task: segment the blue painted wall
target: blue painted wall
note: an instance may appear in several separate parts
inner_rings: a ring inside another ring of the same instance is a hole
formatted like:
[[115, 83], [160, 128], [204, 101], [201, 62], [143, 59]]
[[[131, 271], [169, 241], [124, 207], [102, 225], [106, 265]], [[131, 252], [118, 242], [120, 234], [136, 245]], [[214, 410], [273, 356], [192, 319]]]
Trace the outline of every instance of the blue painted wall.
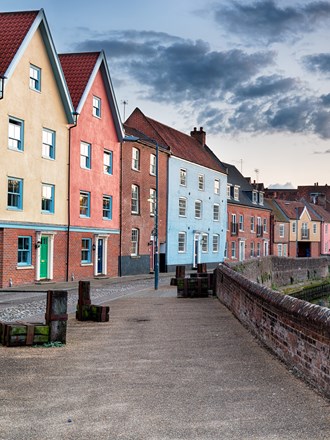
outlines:
[[[176, 265], [184, 265], [188, 268], [192, 268], [195, 260], [196, 263], [194, 248], [198, 247], [198, 263], [207, 263], [209, 267], [213, 267], [224, 260], [224, 254], [226, 238], [227, 186], [227, 175], [172, 156], [169, 160], [168, 195], [167, 247], [166, 258], [167, 271], [172, 271]], [[178, 236], [179, 232], [186, 232], [186, 251], [182, 253], [178, 253]], [[179, 217], [179, 198], [184, 196], [187, 200], [187, 213], [186, 217]], [[195, 200], [202, 200], [202, 219], [195, 219]], [[202, 233], [208, 233], [208, 251], [203, 253], [201, 247]], [[220, 221], [213, 221], [213, 207], [215, 203], [220, 204]], [[213, 252], [212, 239], [213, 241], [213, 234], [219, 234], [219, 248], [217, 253]], [[186, 169], [187, 177], [187, 186], [180, 185], [180, 169]], [[198, 189], [198, 178], [200, 174], [204, 174], [204, 191]], [[214, 193], [214, 179], [220, 179], [220, 195]], [[197, 244], [194, 242], [198, 235]]]

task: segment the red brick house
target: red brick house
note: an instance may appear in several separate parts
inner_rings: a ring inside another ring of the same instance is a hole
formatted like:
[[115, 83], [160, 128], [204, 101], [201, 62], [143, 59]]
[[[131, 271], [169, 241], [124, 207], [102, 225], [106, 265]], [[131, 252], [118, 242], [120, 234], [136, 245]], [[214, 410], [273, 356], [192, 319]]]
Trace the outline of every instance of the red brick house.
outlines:
[[290, 220], [279, 207], [274, 199], [265, 199], [267, 206], [271, 208], [270, 246], [270, 254], [276, 256], [285, 257], [289, 256], [290, 225]]
[[227, 239], [225, 256], [227, 261], [242, 261], [257, 257], [267, 256], [270, 252], [270, 215], [271, 211], [269, 207], [265, 204], [263, 191], [256, 189], [250, 184], [249, 179], [244, 178], [235, 166], [229, 164], [223, 163], [227, 170]]
[[[155, 207], [156, 175], [156, 144], [142, 133], [130, 126], [133, 122], [130, 116], [124, 125], [127, 136], [134, 136], [140, 139], [134, 142], [126, 141], [122, 143], [122, 159], [121, 163], [122, 177], [121, 192], [122, 196], [121, 213], [121, 244], [120, 271], [121, 275], [132, 275], [142, 273], [150, 273], [154, 271], [154, 233], [155, 221], [154, 217]], [[164, 272], [164, 259], [165, 255], [164, 248], [166, 241], [166, 228], [167, 216], [166, 211], [167, 189], [167, 168], [169, 152], [168, 148], [158, 144], [158, 235], [160, 266], [160, 270]]]

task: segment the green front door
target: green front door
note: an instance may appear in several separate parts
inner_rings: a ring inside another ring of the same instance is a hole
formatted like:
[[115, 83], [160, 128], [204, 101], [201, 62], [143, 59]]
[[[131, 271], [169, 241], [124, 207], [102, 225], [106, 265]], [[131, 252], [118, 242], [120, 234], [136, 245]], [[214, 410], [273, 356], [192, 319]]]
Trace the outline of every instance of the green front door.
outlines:
[[41, 237], [40, 256], [40, 279], [43, 279], [48, 278], [48, 237]]

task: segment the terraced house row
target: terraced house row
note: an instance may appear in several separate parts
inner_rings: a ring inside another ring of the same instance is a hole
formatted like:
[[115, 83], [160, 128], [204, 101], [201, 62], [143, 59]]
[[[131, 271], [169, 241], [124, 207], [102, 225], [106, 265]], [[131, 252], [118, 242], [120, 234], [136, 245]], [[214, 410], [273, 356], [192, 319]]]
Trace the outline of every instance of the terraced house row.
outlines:
[[[276, 241], [277, 220], [290, 223], [289, 217], [284, 215], [286, 221], [276, 218], [281, 207], [274, 208], [264, 197], [264, 189], [244, 178], [234, 166], [222, 163], [206, 144], [206, 134], [201, 126], [186, 134], [148, 117], [137, 107], [123, 125], [120, 119], [109, 70], [104, 52], [57, 54], [44, 11], [0, 13], [0, 288], [50, 280], [59, 281], [154, 272], [154, 253], [159, 250], [161, 271], [173, 271], [178, 264], [191, 269], [204, 262], [210, 269], [225, 259], [233, 261], [264, 256], [272, 252], [295, 257], [293, 244]], [[329, 241], [321, 249], [321, 237], [325, 235], [327, 218], [308, 208], [312, 229], [308, 242], [318, 239], [318, 244], [305, 245], [306, 236], [300, 236], [299, 257], [329, 252]], [[158, 230], [155, 234], [156, 199], [157, 203]]]

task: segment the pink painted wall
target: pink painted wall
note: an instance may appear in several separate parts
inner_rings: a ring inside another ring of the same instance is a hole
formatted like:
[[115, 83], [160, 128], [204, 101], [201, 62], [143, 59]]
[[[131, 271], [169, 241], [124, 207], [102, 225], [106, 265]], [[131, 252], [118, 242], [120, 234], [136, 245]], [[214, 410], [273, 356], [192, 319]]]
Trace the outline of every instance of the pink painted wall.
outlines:
[[[70, 196], [71, 204], [70, 208], [71, 224], [73, 226], [105, 228], [108, 229], [119, 229], [120, 175], [120, 145], [115, 128], [113, 115], [112, 115], [101, 73], [99, 71], [95, 79], [78, 119], [78, 123], [76, 127], [71, 130], [71, 148], [70, 157], [71, 171]], [[82, 141], [91, 144], [91, 169], [83, 169], [80, 165], [80, 142]], [[87, 191], [91, 193], [90, 218], [80, 218], [80, 191]], [[104, 149], [113, 151], [113, 175], [108, 175], [103, 172], [103, 155]], [[103, 220], [102, 210], [103, 206], [103, 195], [107, 195], [112, 196], [112, 220]], [[101, 99], [101, 118], [94, 117], [92, 112], [93, 102], [93, 95]]]
[[321, 244], [321, 254], [324, 255], [330, 255], [330, 223], [329, 223], [324, 222], [323, 224], [322, 222]]

